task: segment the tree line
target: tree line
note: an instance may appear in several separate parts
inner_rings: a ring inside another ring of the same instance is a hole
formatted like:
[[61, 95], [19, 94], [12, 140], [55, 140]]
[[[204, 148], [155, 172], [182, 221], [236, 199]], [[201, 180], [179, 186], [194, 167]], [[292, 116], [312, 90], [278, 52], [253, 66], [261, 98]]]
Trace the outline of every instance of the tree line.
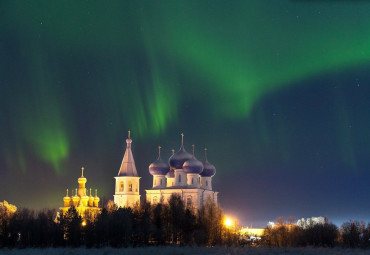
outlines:
[[344, 222], [339, 229], [335, 224], [331, 223], [326, 218], [324, 224], [314, 224], [304, 227], [297, 226], [290, 221], [280, 217], [273, 227], [271, 226], [266, 228], [262, 242], [265, 246], [284, 247], [297, 247], [312, 246], [329, 247], [340, 246], [348, 248], [370, 248], [370, 222], [366, 226], [365, 222], [354, 221]]
[[0, 247], [16, 248], [39, 247], [77, 247], [81, 246], [98, 248], [107, 246], [116, 247], [131, 247], [153, 245], [193, 245], [204, 246], [227, 245], [243, 245], [247, 244], [279, 247], [322, 246], [328, 247], [339, 246], [355, 248], [359, 247], [364, 248], [370, 247], [370, 225], [363, 222], [354, 221], [344, 222], [340, 228], [326, 220], [324, 224], [314, 224], [304, 228], [296, 225], [292, 219], [286, 220], [280, 217], [273, 227], [267, 227], [261, 239], [257, 242], [244, 242], [249, 238], [240, 235], [235, 226], [231, 229], [223, 225], [224, 216], [222, 209], [211, 200], [207, 201], [205, 205], [198, 212], [186, 207], [180, 196], [172, 195], [167, 204], [159, 203], [154, 205], [144, 202], [133, 208], [119, 208], [110, 200], [98, 216], [87, 215], [82, 219], [73, 206], [63, 215], [56, 216], [56, 210], [44, 210], [37, 213], [28, 209], [21, 209], [11, 214], [4, 209], [0, 210]]
[[185, 245], [207, 245], [211, 246], [228, 242], [230, 238], [224, 238], [226, 231], [222, 223], [223, 217], [223, 211], [211, 200], [207, 200], [205, 206], [196, 214], [192, 208], [187, 208], [179, 195], [173, 195], [166, 204], [159, 203], [155, 205], [145, 202], [132, 208], [119, 208], [110, 200], [98, 216], [87, 215], [83, 218], [79, 216], [76, 208], [72, 207], [64, 214], [56, 217], [56, 210], [44, 210], [37, 213], [28, 209], [21, 209], [11, 215], [3, 210], [0, 214], [0, 247], [18, 248], [35, 247], [77, 247], [81, 246], [92, 247], [103, 247], [107, 246], [118, 247], [149, 245], [166, 245], [170, 244]]

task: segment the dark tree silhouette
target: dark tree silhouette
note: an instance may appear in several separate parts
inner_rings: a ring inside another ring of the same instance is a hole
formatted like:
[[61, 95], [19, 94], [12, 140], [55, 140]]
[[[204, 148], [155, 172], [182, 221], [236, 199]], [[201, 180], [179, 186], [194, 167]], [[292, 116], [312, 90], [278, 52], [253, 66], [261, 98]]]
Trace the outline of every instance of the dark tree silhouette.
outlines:
[[128, 246], [131, 241], [132, 236], [133, 232], [133, 214], [131, 208], [119, 208], [119, 209], [108, 214], [109, 218], [109, 222], [110, 242], [111, 246], [115, 247]]
[[153, 232], [152, 239], [153, 243], [161, 245], [164, 245], [167, 239], [166, 238], [167, 228], [166, 215], [166, 211], [168, 210], [167, 206], [161, 203], [157, 203], [159, 204], [154, 205], [152, 209], [151, 220], [153, 224]]
[[342, 236], [342, 242], [344, 246], [353, 248], [358, 247], [359, 247], [360, 243], [360, 237], [361, 233], [360, 226], [361, 226], [359, 222], [357, 221], [349, 221], [351, 222], [346, 222], [342, 224], [341, 228]]
[[64, 237], [66, 241], [68, 246], [76, 247], [80, 246], [81, 242], [82, 224], [82, 219], [79, 215], [75, 207], [71, 207], [65, 214], [61, 215], [60, 220], [60, 227], [62, 228], [64, 235]]

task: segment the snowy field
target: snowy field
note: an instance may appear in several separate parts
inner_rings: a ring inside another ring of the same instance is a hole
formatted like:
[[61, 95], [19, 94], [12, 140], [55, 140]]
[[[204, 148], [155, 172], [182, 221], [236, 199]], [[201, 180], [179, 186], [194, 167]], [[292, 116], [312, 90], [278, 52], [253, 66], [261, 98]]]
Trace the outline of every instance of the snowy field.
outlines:
[[64, 248], [28, 249], [11, 249], [13, 250], [5, 249], [0, 249], [0, 255], [77, 255], [124, 255], [152, 255], [156, 254], [165, 255], [230, 255], [257, 255], [261, 254], [274, 255], [286, 254], [323, 255], [334, 255], [349, 254], [357, 255], [370, 254], [370, 250], [354, 249], [348, 249], [336, 248], [332, 249], [328, 248], [277, 248], [251, 248], [233, 247], [229, 248], [223, 247], [214, 247], [210, 248], [204, 247], [143, 247], [139, 248], [124, 248], [116, 249], [112, 248], [92, 249], [79, 248], [75, 249], [69, 248]]

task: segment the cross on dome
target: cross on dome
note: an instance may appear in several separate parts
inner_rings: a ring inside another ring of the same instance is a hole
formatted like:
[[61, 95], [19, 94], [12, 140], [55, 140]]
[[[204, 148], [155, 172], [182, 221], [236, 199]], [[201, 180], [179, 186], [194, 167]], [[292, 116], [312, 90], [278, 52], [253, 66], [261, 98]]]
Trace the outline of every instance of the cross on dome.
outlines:
[[160, 158], [161, 148], [163, 147], [159, 146], [158, 147], [158, 158]]

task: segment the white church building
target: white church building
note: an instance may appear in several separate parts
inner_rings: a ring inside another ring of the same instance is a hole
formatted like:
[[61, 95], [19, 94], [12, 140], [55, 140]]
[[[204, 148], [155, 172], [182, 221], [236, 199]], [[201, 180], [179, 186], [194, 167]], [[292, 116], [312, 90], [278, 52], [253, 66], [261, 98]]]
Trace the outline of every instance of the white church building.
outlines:
[[[192, 155], [185, 150], [183, 141], [184, 135], [182, 134], [182, 140], [180, 148], [178, 152], [172, 154], [167, 163], [161, 159], [160, 151], [161, 147], [159, 147], [158, 159], [149, 165], [149, 172], [153, 177], [153, 184], [152, 188], [146, 190], [146, 200], [152, 204], [161, 203], [167, 203], [172, 194], [178, 194], [183, 200], [186, 206], [195, 210], [200, 209], [205, 203], [208, 198], [217, 203], [218, 192], [212, 190], [212, 178], [215, 174], [216, 170], [214, 166], [208, 162], [205, 148], [205, 156], [203, 162], [196, 159], [194, 153], [194, 144]], [[127, 145], [123, 160], [116, 180], [114, 200], [118, 207], [128, 207], [140, 202], [139, 185], [140, 177], [138, 176], [134, 160], [131, 149], [131, 141], [129, 132], [129, 136], [126, 140]]]

